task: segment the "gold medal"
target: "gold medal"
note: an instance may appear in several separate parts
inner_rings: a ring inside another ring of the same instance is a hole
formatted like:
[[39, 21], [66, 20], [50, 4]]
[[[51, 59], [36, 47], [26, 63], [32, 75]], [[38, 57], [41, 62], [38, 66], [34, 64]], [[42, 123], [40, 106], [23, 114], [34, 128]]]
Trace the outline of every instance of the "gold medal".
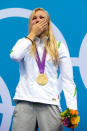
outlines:
[[39, 77], [38, 75], [37, 80], [38, 84], [43, 85], [44, 85], [48, 82], [48, 78], [47, 78], [46, 74], [39, 74]]

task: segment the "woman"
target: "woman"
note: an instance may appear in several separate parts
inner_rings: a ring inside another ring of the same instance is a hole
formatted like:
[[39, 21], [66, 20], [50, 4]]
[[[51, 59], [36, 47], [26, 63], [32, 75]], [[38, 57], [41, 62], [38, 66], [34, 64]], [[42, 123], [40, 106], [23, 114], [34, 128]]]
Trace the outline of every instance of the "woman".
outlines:
[[22, 37], [24, 38], [19, 39], [12, 49], [10, 53], [10, 57], [14, 60], [18, 62], [19, 62], [20, 68], [20, 78], [19, 82], [17, 86], [15, 95], [13, 99], [16, 103], [16, 106], [14, 110], [13, 117], [12, 131], [34, 131], [37, 125], [38, 125], [40, 131], [62, 131], [62, 126], [60, 114], [61, 110], [60, 103], [60, 94], [59, 90], [58, 83], [58, 77], [57, 73], [60, 68], [60, 73], [62, 81], [62, 85], [66, 101], [67, 107], [72, 110], [75, 111], [77, 110], [76, 86], [73, 80], [73, 74], [71, 62], [68, 50], [67, 49], [63, 43], [59, 42], [56, 41], [51, 27], [50, 18], [48, 14], [44, 9], [40, 8], [37, 8], [32, 11], [29, 22], [29, 33], [27, 37]]

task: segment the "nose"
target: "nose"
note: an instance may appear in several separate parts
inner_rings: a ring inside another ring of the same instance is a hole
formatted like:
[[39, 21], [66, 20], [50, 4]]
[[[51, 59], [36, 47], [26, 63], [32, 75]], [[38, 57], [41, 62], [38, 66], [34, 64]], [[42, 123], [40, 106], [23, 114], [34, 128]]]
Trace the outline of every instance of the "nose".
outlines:
[[41, 18], [37, 17], [36, 22], [37, 23], [39, 23], [40, 19]]
[[36, 23], [39, 23], [39, 20], [37, 20]]

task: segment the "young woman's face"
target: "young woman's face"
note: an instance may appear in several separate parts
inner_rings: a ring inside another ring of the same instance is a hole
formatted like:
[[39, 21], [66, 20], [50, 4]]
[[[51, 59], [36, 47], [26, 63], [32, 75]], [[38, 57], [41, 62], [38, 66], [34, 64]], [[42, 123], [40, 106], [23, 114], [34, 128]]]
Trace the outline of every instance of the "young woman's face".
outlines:
[[40, 10], [36, 11], [36, 12], [32, 19], [32, 26], [44, 19], [47, 19], [47, 15], [44, 11]]

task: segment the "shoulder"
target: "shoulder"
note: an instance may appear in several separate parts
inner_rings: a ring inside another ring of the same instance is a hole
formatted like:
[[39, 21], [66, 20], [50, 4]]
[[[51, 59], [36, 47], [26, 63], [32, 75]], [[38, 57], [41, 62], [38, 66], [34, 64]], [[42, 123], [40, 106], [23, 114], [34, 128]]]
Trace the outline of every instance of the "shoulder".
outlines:
[[66, 50], [67, 46], [65, 45], [66, 44], [60, 41], [57, 41], [58, 49], [59, 50], [63, 49]]
[[13, 44], [13, 49], [16, 50], [17, 49], [21, 49], [19, 48], [23, 49], [28, 46], [31, 45], [31, 42], [27, 39], [24, 37], [21, 38], [17, 40], [16, 41], [14, 45]]
[[25, 38], [27, 37], [23, 37], [19, 39], [18, 38], [17, 42], [24, 42], [29, 40]]
[[69, 51], [68, 46], [64, 43], [60, 41], [57, 41], [58, 49], [59, 58], [60, 57], [65, 56], [69, 56]]

